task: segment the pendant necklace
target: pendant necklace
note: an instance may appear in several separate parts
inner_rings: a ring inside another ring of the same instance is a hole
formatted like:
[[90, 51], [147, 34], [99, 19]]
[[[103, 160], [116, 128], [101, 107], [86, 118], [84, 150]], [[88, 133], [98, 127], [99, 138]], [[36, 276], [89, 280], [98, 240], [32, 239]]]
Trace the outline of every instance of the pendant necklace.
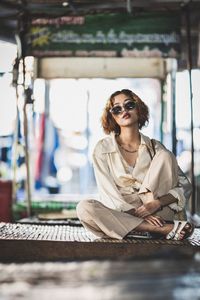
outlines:
[[131, 153], [135, 153], [139, 150], [138, 149], [134, 150], [128, 150], [123, 147], [119, 142], [118, 145], [126, 152]]

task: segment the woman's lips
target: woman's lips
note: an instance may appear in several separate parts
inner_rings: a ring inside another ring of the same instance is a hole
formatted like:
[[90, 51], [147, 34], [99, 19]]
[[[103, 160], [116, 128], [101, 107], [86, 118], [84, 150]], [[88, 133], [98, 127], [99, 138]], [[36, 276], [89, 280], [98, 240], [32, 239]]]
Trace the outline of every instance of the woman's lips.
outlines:
[[125, 113], [122, 117], [124, 119], [130, 118], [130, 114], [129, 113]]

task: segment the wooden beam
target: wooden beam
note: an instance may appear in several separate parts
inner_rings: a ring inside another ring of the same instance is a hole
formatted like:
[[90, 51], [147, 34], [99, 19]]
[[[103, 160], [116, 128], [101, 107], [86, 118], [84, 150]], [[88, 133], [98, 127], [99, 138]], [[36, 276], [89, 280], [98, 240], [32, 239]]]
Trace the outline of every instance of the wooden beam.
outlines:
[[164, 60], [161, 58], [79, 58], [66, 58], [60, 57], [62, 58], [43, 58], [38, 60], [37, 70], [38, 70], [36, 77], [41, 78], [49, 79], [58, 78], [118, 78], [122, 77], [135, 78], [143, 78], [147, 77], [164, 79], [166, 73]]
[[181, 241], [176, 244], [167, 244], [160, 242], [147, 243], [149, 242], [142, 240], [138, 240], [133, 243], [116, 240], [115, 242], [108, 240], [104, 242], [98, 242], [56, 241], [22, 240], [0, 240], [0, 262], [12, 262], [35, 261], [83, 260], [94, 259], [127, 259], [150, 258], [158, 258], [160, 257], [169, 259], [169, 257], [190, 258], [194, 255], [197, 249], [189, 244], [187, 245], [181, 245]]

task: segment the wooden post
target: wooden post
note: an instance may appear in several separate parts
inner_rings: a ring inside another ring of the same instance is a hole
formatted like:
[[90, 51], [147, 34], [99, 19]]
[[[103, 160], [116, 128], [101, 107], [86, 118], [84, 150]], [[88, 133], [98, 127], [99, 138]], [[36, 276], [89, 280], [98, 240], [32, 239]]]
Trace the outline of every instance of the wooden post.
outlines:
[[192, 50], [191, 35], [191, 31], [190, 12], [190, 7], [188, 4], [186, 7], [186, 24], [187, 40], [188, 60], [189, 83], [190, 93], [190, 98], [191, 118], [190, 128], [191, 134], [191, 174], [192, 192], [192, 196], [191, 211], [192, 215], [196, 213], [196, 189], [195, 184], [194, 165], [194, 132], [193, 127], [194, 129], [193, 120], [193, 98], [192, 79], [192, 69], [193, 65], [192, 60]]
[[[26, 183], [25, 187], [27, 200], [27, 214], [29, 218], [31, 215], [31, 196], [30, 177], [30, 168], [29, 153], [28, 134], [28, 121], [26, 107], [27, 109], [27, 100], [25, 94], [24, 97], [24, 104], [23, 108], [24, 122], [24, 133], [25, 149], [24, 147], [25, 152], [25, 156], [26, 174]], [[24, 88], [24, 93], [25, 91], [25, 59], [23, 56], [23, 74], [24, 80], [23, 84]]]

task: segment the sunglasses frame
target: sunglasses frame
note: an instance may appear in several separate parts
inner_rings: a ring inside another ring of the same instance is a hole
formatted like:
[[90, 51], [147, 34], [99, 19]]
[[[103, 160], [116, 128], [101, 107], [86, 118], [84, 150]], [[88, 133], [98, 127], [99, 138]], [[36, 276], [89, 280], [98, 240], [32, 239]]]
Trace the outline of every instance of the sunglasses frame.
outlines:
[[[122, 105], [118, 105], [114, 106], [109, 110], [111, 114], [116, 116], [121, 114], [123, 111], [127, 111], [134, 110], [136, 106], [136, 101], [135, 101], [131, 99], [127, 99], [127, 102], [121, 106]], [[132, 108], [126, 108], [126, 105], [130, 103], [130, 102], [133, 103], [134, 103], [134, 107]], [[119, 112], [115, 113], [113, 111], [114, 108], [119, 108], [119, 107], [121, 108]]]

